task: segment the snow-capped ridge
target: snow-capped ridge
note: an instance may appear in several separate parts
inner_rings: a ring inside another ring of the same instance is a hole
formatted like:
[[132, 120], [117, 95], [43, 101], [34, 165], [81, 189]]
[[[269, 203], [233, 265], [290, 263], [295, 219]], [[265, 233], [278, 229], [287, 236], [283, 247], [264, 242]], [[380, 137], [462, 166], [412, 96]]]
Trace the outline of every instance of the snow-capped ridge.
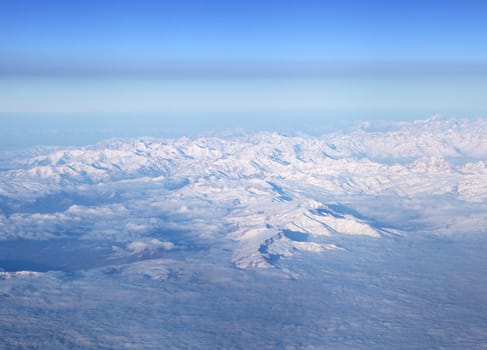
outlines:
[[[480, 216], [487, 197], [487, 120], [458, 120], [435, 117], [415, 122], [397, 123], [387, 130], [373, 132], [370, 124], [350, 132], [336, 132], [318, 137], [261, 132], [230, 137], [216, 136], [170, 139], [142, 138], [106, 140], [91, 146], [43, 149], [18, 162], [14, 168], [0, 170], [0, 238], [25, 237], [36, 239], [41, 236], [51, 237], [71, 232], [98, 237], [110, 237], [125, 242], [137, 242], [132, 250], [151, 245], [140, 237], [155, 232], [163, 225], [195, 231], [200, 237], [210, 239], [223, 236], [232, 244], [233, 262], [240, 267], [272, 267], [276, 256], [290, 256], [296, 252], [323, 253], [331, 247], [327, 239], [337, 236], [363, 236], [375, 239], [392, 234], [400, 234], [409, 228], [422, 227], [439, 218], [425, 203], [429, 198], [445, 200], [446, 221], [465, 214], [464, 207], [475, 207]], [[390, 222], [387, 216], [374, 208], [374, 204], [385, 200], [397, 212], [395, 205], [403, 207], [402, 223]], [[434, 227], [454, 227], [459, 231], [462, 225], [438, 225], [436, 221]], [[359, 204], [368, 212], [365, 216], [354, 204]], [[465, 224], [463, 230], [469, 230], [468, 221], [457, 220]], [[374, 220], [377, 215], [386, 220]]]

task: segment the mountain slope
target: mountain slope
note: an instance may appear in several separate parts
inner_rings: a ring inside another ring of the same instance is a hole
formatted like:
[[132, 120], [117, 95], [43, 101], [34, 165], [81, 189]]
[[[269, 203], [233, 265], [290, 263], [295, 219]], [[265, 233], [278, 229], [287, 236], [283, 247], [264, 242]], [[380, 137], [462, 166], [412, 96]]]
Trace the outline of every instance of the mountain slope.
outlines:
[[235, 137], [208, 137], [162, 140], [147, 138], [128, 140], [109, 140], [87, 147], [34, 151], [32, 158], [23, 151], [13, 163], [11, 153], [8, 159], [15, 167], [0, 171], [0, 239], [22, 238], [37, 239], [72, 236], [90, 239], [110, 239], [128, 246], [135, 241], [146, 247], [157, 232], [176, 229], [190, 230], [201, 240], [226, 245], [232, 250], [234, 263], [240, 268], [273, 266], [279, 258], [300, 251], [322, 251], [338, 248], [332, 238], [347, 235], [362, 235], [377, 239], [384, 235], [394, 235], [420, 231], [438, 233], [479, 232], [487, 223], [486, 207], [487, 193], [487, 120], [448, 120], [435, 117], [427, 120], [397, 124], [382, 132], [361, 129], [348, 133], [335, 133], [317, 137], [284, 135], [266, 132]]

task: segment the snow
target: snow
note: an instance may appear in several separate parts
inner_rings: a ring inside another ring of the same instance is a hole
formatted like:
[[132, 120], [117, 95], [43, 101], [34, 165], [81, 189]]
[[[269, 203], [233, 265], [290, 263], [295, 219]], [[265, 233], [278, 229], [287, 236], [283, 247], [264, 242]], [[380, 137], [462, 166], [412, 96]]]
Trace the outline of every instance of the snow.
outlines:
[[[284, 230], [299, 232], [321, 240], [338, 235], [366, 236], [376, 238], [392, 232], [401, 235], [412, 228], [426, 232], [447, 233], [453, 227], [461, 232], [478, 231], [486, 212], [487, 182], [485, 161], [487, 152], [487, 120], [458, 120], [435, 117], [426, 120], [392, 124], [385, 131], [373, 131], [371, 122], [349, 133], [338, 132], [316, 137], [302, 135], [290, 136], [269, 132], [227, 137], [206, 137], [165, 140], [142, 138], [127, 140], [109, 140], [87, 147], [59, 149], [32, 150], [32, 158], [24, 151], [15, 169], [0, 171], [0, 188], [4, 207], [14, 213], [2, 217], [0, 239], [62, 237], [65, 231], [86, 238], [102, 238], [133, 244], [133, 251], [147, 250], [147, 242], [140, 238], [162, 229], [182, 228], [192, 230], [200, 237], [213, 238], [223, 236], [232, 246], [235, 265], [267, 267], [272, 264], [258, 249], [273, 236], [275, 245], [286, 237], [278, 234]], [[388, 199], [382, 207], [363, 216], [356, 212], [333, 212], [327, 204], [346, 201], [367, 211], [363, 203], [377, 201], [379, 197]], [[281, 256], [302, 250], [322, 252], [322, 242], [295, 242], [284, 249]], [[399, 206], [393, 214], [390, 203], [407, 203], [413, 198], [419, 203], [407, 217]], [[445, 202], [431, 213], [423, 208], [427, 198]], [[475, 207], [476, 220], [468, 220], [472, 214], [462, 209], [467, 205]], [[400, 221], [392, 222], [386, 219], [395, 215]]]
[[479, 348], [486, 343], [487, 325], [485, 321], [487, 294], [485, 249], [487, 245], [487, 120], [448, 120], [436, 117], [421, 121], [391, 124], [379, 132], [371, 122], [354, 131], [332, 133], [318, 137], [285, 135], [272, 132], [163, 140], [151, 138], [110, 139], [88, 147], [38, 148], [27, 151], [0, 154], [0, 185], [0, 347], [38, 348], [48, 339], [50, 348], [297, 348], [370, 349]]

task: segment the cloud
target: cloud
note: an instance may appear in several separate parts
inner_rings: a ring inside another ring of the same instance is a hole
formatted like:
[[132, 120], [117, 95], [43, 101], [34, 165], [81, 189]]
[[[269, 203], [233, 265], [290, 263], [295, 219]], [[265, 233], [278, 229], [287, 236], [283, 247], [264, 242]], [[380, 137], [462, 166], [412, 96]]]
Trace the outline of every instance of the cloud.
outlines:
[[125, 226], [126, 229], [130, 231], [142, 232], [147, 231], [147, 230], [149, 227], [148, 225], [142, 224], [137, 224], [130, 222], [128, 222]]
[[487, 75], [487, 62], [481, 61], [363, 61], [360, 60], [343, 62], [339, 61], [259, 60], [233, 60], [170, 61], [166, 60], [148, 61], [113, 60], [109, 62], [98, 60], [49, 59], [31, 58], [3, 58], [0, 62], [0, 77], [25, 77], [104, 78], [184, 79], [243, 79], [276, 78], [333, 78], [340, 77], [415, 76], [419, 77], [430, 76]]
[[170, 250], [174, 248], [174, 244], [167, 241], [163, 242], [157, 239], [152, 239], [148, 241], [134, 241], [126, 245], [126, 249], [132, 254], [138, 254], [144, 252], [153, 252], [159, 249]]

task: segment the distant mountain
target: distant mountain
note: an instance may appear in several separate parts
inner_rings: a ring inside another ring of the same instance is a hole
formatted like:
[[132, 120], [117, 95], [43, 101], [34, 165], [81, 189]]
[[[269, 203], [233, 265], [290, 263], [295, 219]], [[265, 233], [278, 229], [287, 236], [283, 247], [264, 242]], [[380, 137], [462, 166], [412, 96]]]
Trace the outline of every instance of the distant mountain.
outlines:
[[5, 154], [0, 172], [0, 239], [21, 238], [41, 239], [70, 236], [98, 239], [110, 239], [128, 245], [138, 241], [144, 249], [151, 249], [154, 232], [170, 229], [185, 229], [193, 231], [199, 240], [226, 245], [232, 250], [234, 264], [240, 268], [273, 266], [279, 259], [299, 251], [318, 252], [341, 249], [332, 238], [344, 235], [366, 235], [374, 238], [420, 232], [445, 233], [480, 232], [487, 228], [487, 120], [457, 120], [434, 117], [426, 120], [393, 124], [379, 132], [369, 125], [348, 133], [338, 132], [319, 137], [286, 135], [264, 132], [234, 137], [209, 137], [158, 140], [150, 138], [124, 140], [112, 139], [88, 147], [32, 149], [32, 153]]

